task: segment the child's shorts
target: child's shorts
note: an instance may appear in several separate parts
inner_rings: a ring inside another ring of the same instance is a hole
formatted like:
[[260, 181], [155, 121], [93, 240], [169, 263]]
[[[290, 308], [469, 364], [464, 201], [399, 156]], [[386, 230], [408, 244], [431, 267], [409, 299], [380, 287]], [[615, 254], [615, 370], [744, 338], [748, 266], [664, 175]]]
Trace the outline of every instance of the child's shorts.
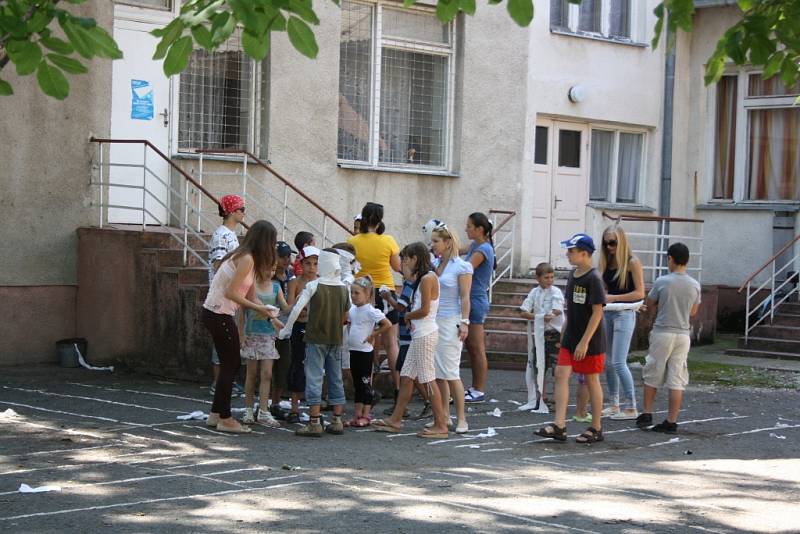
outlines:
[[278, 360], [280, 356], [275, 345], [275, 336], [252, 336], [246, 336], [241, 347], [241, 357], [248, 360]]
[[688, 384], [689, 378], [687, 359], [691, 343], [688, 335], [675, 333], [651, 332], [649, 339], [649, 348], [642, 374], [645, 385], [656, 388], [664, 386], [672, 390], [684, 390]]
[[574, 360], [573, 353], [562, 347], [559, 352], [557, 364], [560, 366], [571, 366], [573, 371], [577, 373], [588, 374], [598, 374], [604, 371], [605, 354], [587, 355], [581, 360]]

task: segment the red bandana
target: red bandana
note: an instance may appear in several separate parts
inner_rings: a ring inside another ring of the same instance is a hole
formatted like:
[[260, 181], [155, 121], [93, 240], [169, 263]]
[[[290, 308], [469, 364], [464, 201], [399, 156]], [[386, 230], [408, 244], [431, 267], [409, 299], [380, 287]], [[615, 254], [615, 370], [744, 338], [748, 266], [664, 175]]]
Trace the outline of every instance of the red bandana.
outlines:
[[244, 200], [240, 196], [236, 195], [226, 195], [221, 198], [220, 201], [224, 213], [227, 215], [234, 212], [239, 209], [243, 208], [245, 205]]

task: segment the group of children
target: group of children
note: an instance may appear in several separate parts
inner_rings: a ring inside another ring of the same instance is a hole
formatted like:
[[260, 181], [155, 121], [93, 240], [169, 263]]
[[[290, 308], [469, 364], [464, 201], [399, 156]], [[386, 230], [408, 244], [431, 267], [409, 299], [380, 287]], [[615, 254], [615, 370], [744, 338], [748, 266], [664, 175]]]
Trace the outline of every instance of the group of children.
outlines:
[[[277, 244], [277, 261], [266, 279], [256, 278], [247, 298], [280, 311], [268, 317], [248, 309], [238, 317], [242, 343], [241, 356], [246, 362], [244, 423], [260, 423], [277, 428], [281, 421], [300, 423], [299, 401], [304, 397], [309, 407], [309, 421], [295, 432], [298, 436], [319, 437], [324, 433], [342, 434], [345, 427], [372, 427], [377, 431], [398, 432], [416, 384], [434, 421], [417, 435], [434, 438], [448, 437], [448, 418], [434, 383], [434, 354], [439, 336], [436, 319], [440, 288], [427, 245], [420, 243], [409, 244], [400, 252], [404, 284], [399, 296], [387, 291], [384, 297], [401, 315], [399, 370], [401, 375], [400, 391], [392, 415], [384, 420], [372, 420], [371, 409], [376, 399], [372, 386], [375, 338], [392, 327], [384, 312], [373, 307], [374, 284], [370, 276], [356, 278], [353, 273], [359, 270], [353, 246], [345, 242], [320, 251], [309, 232], [299, 232], [294, 241], [296, 252], [284, 241]], [[532, 322], [535, 351], [527, 365], [528, 401], [521, 409], [540, 411], [544, 403], [544, 370], [555, 366], [555, 420], [537, 431], [537, 435], [565, 442], [570, 375], [574, 372], [580, 383], [575, 421], [592, 423], [577, 439], [580, 444], [602, 441], [602, 390], [599, 377], [605, 366], [606, 339], [602, 325], [605, 296], [603, 281], [591, 264], [595, 246], [591, 236], [579, 234], [561, 243], [574, 270], [570, 274], [564, 295], [554, 284], [554, 269], [546, 263], [538, 265], [535, 272], [538, 283], [520, 307], [520, 315]], [[652, 426], [652, 407], [657, 389], [666, 384], [670, 391], [668, 419], [651, 430], [675, 433], [682, 394], [688, 380], [686, 361], [689, 345], [689, 317], [696, 312], [700, 298], [700, 285], [685, 273], [689, 254], [685, 244], [675, 243], [667, 250], [670, 274], [657, 279], [647, 298], [647, 307], [658, 309], [644, 372], [644, 411], [635, 422], [641, 429]], [[345, 400], [343, 372], [351, 375], [355, 394], [353, 416], [346, 424], [342, 419]], [[211, 254], [213, 276], [214, 262], [233, 232], [229, 224], [214, 237]], [[245, 213], [242, 200], [232, 195], [221, 199], [227, 213]], [[323, 427], [321, 413], [324, 382], [327, 386], [327, 403], [334, 413], [328, 425]], [[288, 413], [280, 408], [280, 399], [287, 389], [292, 402]], [[260, 405], [256, 415], [255, 390], [258, 381]], [[585, 410], [590, 398], [592, 413]]]

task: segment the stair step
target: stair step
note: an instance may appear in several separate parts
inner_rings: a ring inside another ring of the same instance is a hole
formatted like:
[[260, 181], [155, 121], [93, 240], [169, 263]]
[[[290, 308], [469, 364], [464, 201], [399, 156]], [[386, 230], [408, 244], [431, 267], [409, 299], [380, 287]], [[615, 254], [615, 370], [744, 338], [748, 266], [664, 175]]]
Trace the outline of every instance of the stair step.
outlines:
[[738, 339], [738, 349], [758, 350], [768, 352], [780, 352], [791, 353], [800, 355], [800, 339], [780, 339], [751, 336], [746, 341], [743, 336]]
[[490, 316], [495, 317], [513, 317], [518, 318], [520, 313], [519, 306], [511, 304], [508, 305], [504, 304], [492, 304], [490, 310]]
[[486, 348], [487, 352], [502, 353], [512, 352], [517, 353], [527, 353], [527, 336], [525, 331], [520, 332], [504, 330], [494, 330], [486, 329]]
[[762, 358], [795, 361], [800, 361], [800, 354], [771, 351], [765, 351], [754, 349], [727, 349], [724, 354], [743, 357]]
[[[161, 268], [172, 267], [184, 267], [183, 260], [183, 250], [179, 248], [149, 248], [144, 251], [157, 253], [159, 265]], [[196, 256], [187, 252], [187, 262], [186, 266], [191, 267], [198, 267], [205, 268]]]
[[777, 325], [774, 324], [770, 325], [760, 325], [752, 329], [752, 336], [763, 338], [787, 340], [796, 340], [800, 339], [800, 326]]
[[783, 302], [777, 309], [782, 313], [795, 314], [800, 314], [800, 303], [794, 302]]
[[492, 296], [492, 304], [512, 305], [517, 306], [521, 305], [527, 296], [527, 292], [515, 292], [493, 291]]
[[518, 317], [498, 316], [488, 315], [484, 324], [487, 331], [508, 331], [518, 333], [525, 333], [528, 320]]
[[800, 314], [777, 312], [774, 317], [772, 324], [779, 326], [793, 326], [800, 327]]

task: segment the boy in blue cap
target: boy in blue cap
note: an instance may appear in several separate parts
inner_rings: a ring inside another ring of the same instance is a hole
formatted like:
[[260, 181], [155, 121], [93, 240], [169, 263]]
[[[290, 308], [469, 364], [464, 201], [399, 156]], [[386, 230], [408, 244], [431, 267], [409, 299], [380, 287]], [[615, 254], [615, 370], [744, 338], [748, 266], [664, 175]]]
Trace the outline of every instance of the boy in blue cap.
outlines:
[[591, 237], [581, 232], [560, 244], [567, 249], [568, 262], [575, 267], [570, 274], [566, 287], [565, 298], [565, 322], [562, 328], [561, 346], [555, 373], [555, 421], [538, 430], [535, 434], [559, 441], [566, 441], [566, 414], [569, 395], [569, 379], [573, 371], [584, 375], [589, 391], [592, 408], [592, 426], [575, 439], [579, 443], [595, 443], [603, 440], [601, 416], [602, 412], [602, 388], [598, 377], [604, 370], [606, 343], [603, 321], [603, 308], [606, 296], [602, 279], [592, 265], [592, 255], [596, 248]]

